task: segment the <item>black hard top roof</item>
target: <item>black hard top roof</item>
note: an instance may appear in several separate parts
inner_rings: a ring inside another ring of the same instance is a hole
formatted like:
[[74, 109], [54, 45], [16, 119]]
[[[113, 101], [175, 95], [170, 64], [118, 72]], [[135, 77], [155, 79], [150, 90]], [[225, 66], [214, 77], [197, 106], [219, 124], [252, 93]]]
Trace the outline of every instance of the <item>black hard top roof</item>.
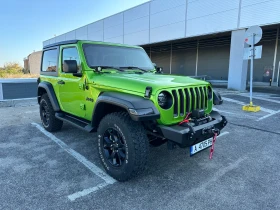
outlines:
[[50, 48], [51, 47], [63, 45], [68, 44], [75, 44], [79, 41], [81, 40], [68, 40], [66, 41], [58, 42], [56, 43], [44, 46], [43, 49]]

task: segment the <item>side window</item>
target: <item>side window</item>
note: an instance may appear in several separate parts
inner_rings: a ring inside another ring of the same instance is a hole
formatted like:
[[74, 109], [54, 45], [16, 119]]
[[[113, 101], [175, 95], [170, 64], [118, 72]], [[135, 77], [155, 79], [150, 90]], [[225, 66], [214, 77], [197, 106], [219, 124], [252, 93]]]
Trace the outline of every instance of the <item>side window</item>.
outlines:
[[77, 49], [76, 47], [73, 47], [69, 48], [64, 48], [62, 52], [62, 68], [61, 68], [63, 72], [63, 66], [64, 60], [76, 60], [77, 62], [78, 68], [78, 72], [81, 72], [81, 64]]
[[42, 68], [41, 71], [46, 72], [56, 72], [57, 70], [58, 53], [58, 51], [57, 49], [54, 49], [50, 50], [44, 51], [43, 56]]

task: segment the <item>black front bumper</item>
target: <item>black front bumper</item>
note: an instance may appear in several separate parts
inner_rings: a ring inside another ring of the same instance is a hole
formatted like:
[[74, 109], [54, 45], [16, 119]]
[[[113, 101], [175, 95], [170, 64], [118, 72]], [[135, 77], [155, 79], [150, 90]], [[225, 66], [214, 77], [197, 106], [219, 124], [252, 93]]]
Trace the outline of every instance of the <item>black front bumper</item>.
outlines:
[[213, 130], [215, 129], [219, 131], [225, 127], [227, 123], [227, 122], [226, 118], [215, 111], [212, 111], [210, 115], [211, 119], [213, 120], [209, 122], [201, 125], [195, 126], [193, 126], [187, 125], [187, 127], [178, 125], [168, 126], [160, 125], [158, 126], [160, 129], [163, 137], [167, 139], [172, 141], [177, 144], [181, 147], [189, 147], [195, 144], [212, 137], [214, 136]]

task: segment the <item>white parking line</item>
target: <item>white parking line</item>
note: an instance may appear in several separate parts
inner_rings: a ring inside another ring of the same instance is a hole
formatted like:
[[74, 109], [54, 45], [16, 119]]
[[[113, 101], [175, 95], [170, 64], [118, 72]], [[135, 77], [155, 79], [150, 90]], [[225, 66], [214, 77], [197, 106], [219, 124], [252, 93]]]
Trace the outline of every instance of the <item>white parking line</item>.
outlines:
[[[224, 97], [222, 98], [225, 102], [226, 101], [234, 103], [241, 105], [246, 105], [246, 103], [244, 103], [244, 102], [232, 99], [230, 98]], [[268, 112], [266, 113], [274, 114], [276, 111], [262, 107], [261, 106], [261, 111]]]
[[[280, 101], [267, 98], [260, 97], [254, 96], [251, 98], [256, 99], [266, 101], [280, 104]], [[251, 97], [249, 95], [241, 94], [241, 96], [247, 97]]]
[[260, 121], [267, 118], [279, 113], [280, 113], [280, 110], [277, 111], [273, 113], [271, 113], [262, 117], [257, 120], [258, 121]]
[[229, 114], [236, 115], [235, 113], [225, 111], [217, 109], [218, 108], [212, 108], [213, 111], [217, 111], [223, 113]]
[[68, 196], [68, 198], [72, 201], [76, 200], [76, 199], [84, 196], [97, 191], [107, 186], [108, 184], [109, 186], [109, 184], [105, 182], [100, 184], [99, 184], [96, 186], [91, 188], [85, 189], [81, 191], [75, 193]]
[[90, 170], [96, 175], [105, 181], [105, 184], [100, 184], [92, 188], [87, 189], [80, 192], [78, 192], [68, 196], [68, 197], [71, 201], [75, 200], [75, 199], [86, 195], [92, 192], [94, 192], [110, 184], [112, 184], [116, 182], [117, 181], [108, 175], [102, 170], [91, 162], [89, 161], [83, 156], [79, 153], [72, 149], [66, 144], [55, 136], [49, 132], [44, 129], [43, 127], [36, 123], [30, 123], [33, 125], [45, 135], [48, 137], [57, 144], [65, 151], [72, 156]]
[[[230, 133], [226, 131], [221, 133], [219, 134], [221, 135], [217, 136], [218, 137], [216, 138], [221, 137], [225, 135], [229, 134]], [[210, 139], [211, 139], [211, 138], [210, 137]]]

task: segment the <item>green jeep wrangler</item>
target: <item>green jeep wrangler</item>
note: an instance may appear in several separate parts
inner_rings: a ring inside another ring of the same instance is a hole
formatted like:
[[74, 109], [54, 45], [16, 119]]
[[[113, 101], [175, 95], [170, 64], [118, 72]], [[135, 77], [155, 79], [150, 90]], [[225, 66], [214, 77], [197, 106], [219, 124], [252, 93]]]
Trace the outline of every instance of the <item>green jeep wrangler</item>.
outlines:
[[64, 121], [74, 125], [88, 132], [97, 132], [97, 145], [101, 162], [108, 174], [120, 181], [126, 181], [143, 171], [147, 162], [150, 144], [156, 146], [166, 143], [169, 149], [173, 149], [177, 145], [182, 148], [190, 147], [190, 154], [192, 155], [212, 145], [212, 141], [208, 139], [219, 134], [221, 129], [225, 127], [227, 123], [226, 118], [217, 112], [212, 110], [213, 104], [218, 105], [222, 103], [221, 96], [213, 91], [210, 83], [184, 76], [164, 75], [161, 68], [155, 67], [142, 47], [91, 41], [72, 40], [53, 44], [43, 47], [40, 78], [38, 78], [38, 102], [40, 106], [40, 115], [43, 127], [48, 131], [53, 132], [61, 129]]

